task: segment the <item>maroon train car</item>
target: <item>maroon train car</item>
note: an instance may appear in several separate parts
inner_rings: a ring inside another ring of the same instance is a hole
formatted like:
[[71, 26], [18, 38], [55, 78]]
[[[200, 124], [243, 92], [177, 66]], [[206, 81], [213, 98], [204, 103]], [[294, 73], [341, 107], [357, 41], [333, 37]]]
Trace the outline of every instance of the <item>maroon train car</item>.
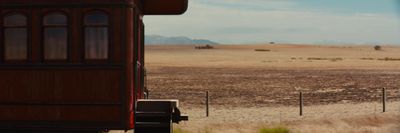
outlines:
[[177, 100], [139, 100], [147, 97], [145, 82], [144, 55], [144, 27], [142, 19], [144, 15], [178, 15], [186, 12], [188, 0], [0, 0], [0, 132], [101, 132], [111, 130], [126, 130], [135, 129], [135, 133], [152, 133], [171, 132], [173, 122], [178, 122], [188, 118], [180, 115]]

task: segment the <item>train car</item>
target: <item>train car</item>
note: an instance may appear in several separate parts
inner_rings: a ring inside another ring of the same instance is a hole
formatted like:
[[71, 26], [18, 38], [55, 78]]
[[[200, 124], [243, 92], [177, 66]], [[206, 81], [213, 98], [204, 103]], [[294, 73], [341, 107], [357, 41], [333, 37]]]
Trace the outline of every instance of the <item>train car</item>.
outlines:
[[29, 133], [86, 132], [103, 132], [111, 130], [129, 130], [134, 129], [136, 133], [170, 133], [172, 129], [172, 122], [178, 122], [189, 118], [180, 114], [177, 100], [158, 100], [146, 99], [148, 94], [146, 89], [145, 80], [144, 51], [144, 25], [142, 20], [144, 15], [178, 15], [186, 12], [188, 0], [0, 0], [0, 117], [0, 133], [15, 132]]

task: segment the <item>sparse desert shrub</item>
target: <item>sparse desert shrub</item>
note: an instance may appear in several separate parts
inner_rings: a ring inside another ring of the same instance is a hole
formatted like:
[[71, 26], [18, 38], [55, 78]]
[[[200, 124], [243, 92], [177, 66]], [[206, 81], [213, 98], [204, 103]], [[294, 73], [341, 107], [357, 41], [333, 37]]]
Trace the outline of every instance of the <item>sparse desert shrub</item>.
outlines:
[[382, 50], [382, 47], [379, 45], [375, 45], [377, 46], [374, 46], [374, 48], [377, 52], [378, 51]]
[[260, 52], [268, 52], [272, 50], [267, 49], [255, 49], [255, 51]]
[[342, 61], [344, 59], [342, 58], [331, 58], [330, 61], [334, 62], [338, 61]]
[[261, 128], [259, 133], [289, 133], [289, 129], [288, 129], [284, 127], [273, 127], [271, 128]]
[[307, 60], [327, 60], [327, 58], [321, 58], [313, 57], [309, 57], [311, 58], [307, 58]]
[[380, 58], [377, 60], [386, 61], [400, 61], [400, 58], [394, 58], [386, 57], [384, 58]]
[[313, 57], [309, 57], [311, 58], [307, 58], [307, 60], [327, 60], [335, 62], [336, 61], [341, 61], [344, 59], [342, 58], [323, 58]]
[[373, 58], [361, 58], [361, 60], [376, 60]]
[[213, 49], [214, 47], [208, 44], [204, 46], [195, 46], [195, 49]]

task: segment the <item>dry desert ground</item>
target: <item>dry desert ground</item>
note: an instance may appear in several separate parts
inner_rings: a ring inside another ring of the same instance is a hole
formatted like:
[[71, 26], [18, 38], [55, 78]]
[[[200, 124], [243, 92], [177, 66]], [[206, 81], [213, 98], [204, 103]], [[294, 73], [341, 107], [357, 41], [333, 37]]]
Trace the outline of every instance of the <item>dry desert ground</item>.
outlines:
[[[175, 125], [184, 132], [195, 133], [257, 133], [260, 128], [272, 126], [283, 126], [289, 128], [291, 132], [310, 133], [324, 132], [359, 133], [396, 133], [400, 132], [400, 47], [390, 46], [383, 46], [382, 50], [376, 51], [373, 46], [365, 46], [345, 45], [341, 46], [311, 45], [267, 44], [269, 45], [217, 45], [212, 49], [196, 50], [194, 45], [146, 46], [146, 65], [148, 72], [148, 87], [150, 91], [150, 98], [171, 99], [179, 99], [182, 111], [190, 116], [190, 121]], [[210, 117], [205, 117], [205, 91], [210, 91]], [[387, 111], [382, 113], [382, 87], [387, 88]], [[299, 117], [299, 91], [304, 93], [304, 115]]]

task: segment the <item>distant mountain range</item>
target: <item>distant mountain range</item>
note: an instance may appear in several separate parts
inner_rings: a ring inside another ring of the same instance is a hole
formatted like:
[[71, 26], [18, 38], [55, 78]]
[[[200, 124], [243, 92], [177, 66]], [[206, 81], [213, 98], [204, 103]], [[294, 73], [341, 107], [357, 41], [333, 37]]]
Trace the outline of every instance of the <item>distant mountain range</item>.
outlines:
[[180, 44], [184, 45], [203, 44], [219, 44], [216, 42], [204, 39], [192, 39], [188, 37], [183, 36], [175, 37], [168, 37], [157, 35], [146, 35], [145, 38], [145, 44], [148, 45], [177, 45], [175, 44], [182, 45]]

